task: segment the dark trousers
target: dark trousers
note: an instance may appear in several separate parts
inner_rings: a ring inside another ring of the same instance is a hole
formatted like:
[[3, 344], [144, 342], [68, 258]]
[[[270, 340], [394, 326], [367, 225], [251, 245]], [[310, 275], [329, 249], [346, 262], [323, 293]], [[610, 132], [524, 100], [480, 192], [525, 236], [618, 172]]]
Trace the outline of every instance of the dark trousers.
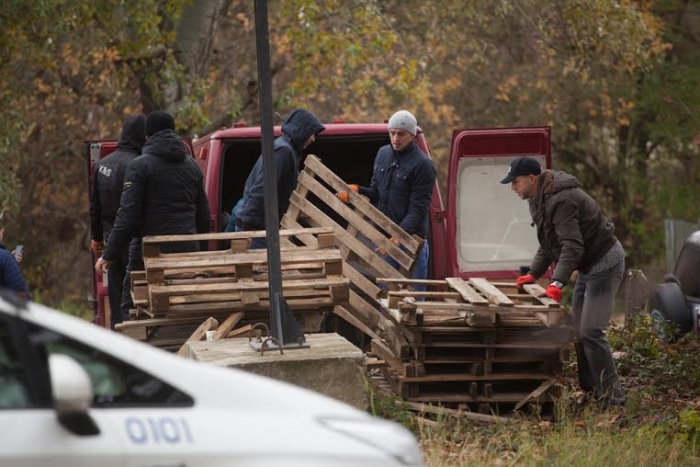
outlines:
[[129, 310], [134, 307], [133, 301], [131, 296], [130, 277], [132, 271], [139, 271], [144, 270], [144, 266], [140, 238], [133, 238], [130, 243], [128, 251], [128, 260], [126, 270], [123, 279], [123, 291], [121, 297], [121, 303], [120, 307], [122, 319], [126, 319], [129, 315]]
[[111, 328], [114, 329], [115, 325], [122, 322], [124, 319], [122, 312], [121, 302], [123, 293], [124, 279], [126, 272], [128, 257], [128, 252], [126, 249], [113, 260], [108, 270], [108, 295], [111, 317]]
[[577, 358], [579, 382], [582, 389], [593, 394], [598, 399], [604, 402], [618, 403], [624, 401], [619, 379], [605, 332], [609, 324], [613, 309], [615, 296], [621, 283], [625, 267], [624, 259], [621, 263], [607, 270], [592, 274], [579, 274], [574, 290], [572, 308], [574, 314], [577, 339], [575, 346]]

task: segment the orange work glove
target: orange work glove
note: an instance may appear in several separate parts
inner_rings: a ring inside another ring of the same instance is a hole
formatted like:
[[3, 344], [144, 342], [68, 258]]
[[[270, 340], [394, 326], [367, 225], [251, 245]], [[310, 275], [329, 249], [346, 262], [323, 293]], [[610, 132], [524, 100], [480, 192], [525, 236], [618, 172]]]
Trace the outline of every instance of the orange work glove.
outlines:
[[90, 247], [93, 252], [96, 256], [100, 256], [102, 255], [103, 247], [103, 242], [101, 241], [97, 241], [93, 239], [91, 239], [91, 243]]
[[544, 294], [546, 296], [556, 301], [556, 302], [560, 302], [562, 297], [562, 288], [559, 287], [553, 284], [550, 284], [546, 290]]
[[[344, 191], [339, 191], [341, 192], [336, 193], [336, 195], [342, 202], [347, 204], [349, 199], [349, 197], [348, 192]], [[356, 184], [350, 184], [349, 187], [351, 189], [355, 192], [359, 192], [359, 186]]]

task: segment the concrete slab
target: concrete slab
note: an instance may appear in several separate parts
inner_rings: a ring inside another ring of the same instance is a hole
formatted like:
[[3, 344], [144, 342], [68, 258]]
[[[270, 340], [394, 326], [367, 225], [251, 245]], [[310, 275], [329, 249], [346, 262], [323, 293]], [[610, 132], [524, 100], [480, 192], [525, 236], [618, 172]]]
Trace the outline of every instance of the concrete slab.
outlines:
[[364, 380], [365, 358], [363, 352], [337, 333], [326, 334], [306, 334], [308, 349], [285, 350], [282, 356], [279, 351], [266, 350], [263, 356], [250, 347], [248, 338], [231, 338], [208, 342], [204, 341], [186, 342], [185, 357], [219, 366], [236, 368], [280, 380], [321, 393], [354, 406], [362, 410], [367, 410], [368, 403]]

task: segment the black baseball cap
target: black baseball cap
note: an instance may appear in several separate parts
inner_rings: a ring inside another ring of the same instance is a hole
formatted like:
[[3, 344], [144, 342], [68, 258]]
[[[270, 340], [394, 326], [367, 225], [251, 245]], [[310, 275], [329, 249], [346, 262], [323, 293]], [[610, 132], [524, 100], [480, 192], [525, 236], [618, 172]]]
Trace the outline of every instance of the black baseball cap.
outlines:
[[507, 176], [499, 183], [504, 184], [510, 184], [517, 176], [535, 175], [539, 175], [542, 170], [539, 162], [534, 158], [522, 156], [516, 158], [511, 162]]

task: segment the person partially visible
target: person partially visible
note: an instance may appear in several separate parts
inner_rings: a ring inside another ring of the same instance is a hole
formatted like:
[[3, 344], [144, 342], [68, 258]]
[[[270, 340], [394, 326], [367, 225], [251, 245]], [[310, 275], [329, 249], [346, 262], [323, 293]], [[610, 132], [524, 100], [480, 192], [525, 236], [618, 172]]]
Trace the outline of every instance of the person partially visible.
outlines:
[[8, 289], [14, 292], [20, 298], [25, 300], [30, 299], [29, 291], [25, 280], [19, 266], [20, 259], [16, 258], [13, 254], [8, 251], [3, 243], [4, 234], [5, 230], [3, 220], [0, 218], [0, 287]]
[[554, 262], [556, 265], [545, 295], [560, 303], [564, 289], [576, 269], [579, 273], [573, 291], [572, 308], [576, 338], [575, 346], [580, 387], [604, 408], [624, 405], [625, 401], [608, 341], [605, 335], [613, 309], [615, 296], [622, 280], [625, 268], [624, 249], [614, 234], [614, 224], [605, 216], [597, 203], [583, 190], [574, 176], [562, 171], [542, 170], [538, 161], [530, 157], [517, 157], [510, 165], [508, 174], [500, 183], [510, 185], [520, 198], [528, 201], [531, 215], [536, 228], [540, 246], [530, 266], [529, 273], [518, 278], [516, 284], [520, 286], [536, 282]]
[[[141, 238], [151, 235], [182, 235], [210, 232], [210, 211], [204, 187], [202, 174], [194, 159], [190, 157], [184, 142], [175, 131], [175, 122], [171, 115], [162, 111], [154, 111], [146, 117], [146, 142], [143, 147], [141, 156], [134, 159], [127, 167], [122, 195], [115, 223], [109, 236], [106, 248], [94, 267], [99, 271], [108, 270], [121, 252], [129, 245], [129, 260], [127, 268], [127, 280], [131, 271], [144, 270]], [[165, 253], [199, 251], [199, 242], [169, 242], [160, 249]], [[125, 287], [123, 292], [122, 309], [123, 316], [128, 316], [128, 311], [132, 304], [129, 287]]]
[[[278, 219], [281, 220], [289, 205], [292, 192], [296, 186], [300, 163], [304, 149], [314, 142], [317, 135], [325, 129], [316, 116], [304, 109], [294, 109], [282, 123], [282, 135], [274, 141], [274, 163], [276, 172]], [[263, 160], [262, 154], [256, 162], [246, 181], [242, 200], [238, 202], [232, 213], [227, 231], [230, 231], [230, 224], [234, 223], [235, 231], [248, 231], [265, 230], [264, 183]], [[266, 244], [264, 238], [257, 238], [252, 241], [250, 248], [264, 248]]]
[[[100, 257], [103, 251], [104, 240], [109, 238], [110, 233], [115, 222], [120, 204], [126, 169], [130, 162], [140, 155], [143, 146], [146, 141], [145, 115], [131, 115], [124, 120], [120, 137], [115, 151], [94, 165], [93, 182], [90, 198], [91, 248], [96, 258]], [[108, 295], [111, 314], [111, 328], [124, 320], [121, 305], [125, 281], [128, 258], [128, 246], [116, 253], [108, 272]]]
[[[410, 235], [417, 235], [424, 239], [422, 248], [414, 267], [412, 279], [427, 279], [429, 248], [427, 240], [429, 227], [429, 208], [436, 179], [436, 174], [432, 161], [418, 146], [415, 141], [417, 133], [417, 120], [408, 110], [400, 110], [392, 115], [388, 123], [388, 127], [391, 143], [380, 148], [375, 159], [372, 179], [369, 187], [349, 185], [352, 190], [368, 197], [372, 204]], [[348, 192], [340, 191], [336, 196], [343, 202], [348, 203]], [[386, 257], [388, 262], [398, 269], [398, 265], [393, 259]], [[415, 289], [423, 291], [428, 288], [424, 285], [416, 285]], [[389, 240], [396, 245], [400, 245], [398, 238], [393, 237]], [[377, 250], [381, 255], [386, 253], [381, 250]]]

